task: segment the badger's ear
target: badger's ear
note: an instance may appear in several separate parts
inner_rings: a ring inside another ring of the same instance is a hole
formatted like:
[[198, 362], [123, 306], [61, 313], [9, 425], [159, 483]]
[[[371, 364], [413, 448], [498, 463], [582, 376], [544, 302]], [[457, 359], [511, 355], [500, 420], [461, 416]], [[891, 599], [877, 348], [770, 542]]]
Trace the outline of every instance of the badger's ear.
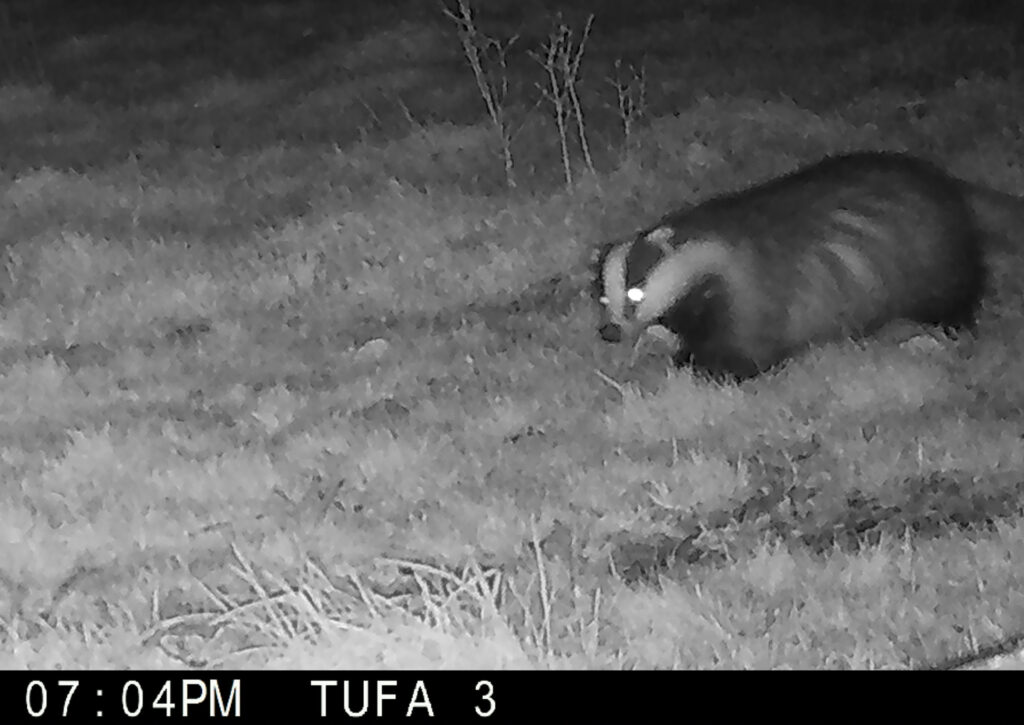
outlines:
[[675, 229], [668, 225], [661, 225], [647, 232], [643, 237], [644, 241], [660, 249], [662, 253], [666, 255], [670, 254], [674, 250], [671, 243], [676, 234]]

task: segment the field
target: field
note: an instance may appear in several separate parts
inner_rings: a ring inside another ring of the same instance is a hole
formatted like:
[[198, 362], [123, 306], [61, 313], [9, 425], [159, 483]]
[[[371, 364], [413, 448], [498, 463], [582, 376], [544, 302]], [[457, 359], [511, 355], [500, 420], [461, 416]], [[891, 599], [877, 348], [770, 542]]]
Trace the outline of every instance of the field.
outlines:
[[[0, 12], [0, 436], [0, 667], [791, 668], [942, 668], [1019, 645], [1024, 622], [1024, 282], [1024, 203], [986, 250], [993, 277], [975, 336], [835, 344], [812, 350], [775, 373], [739, 384], [715, 384], [672, 368], [665, 340], [648, 339], [636, 350], [599, 341], [588, 264], [597, 244], [627, 235], [677, 206], [769, 178], [822, 155], [852, 149], [904, 149], [938, 160], [957, 176], [1024, 196], [1024, 57], [1012, 2], [747, 3], [729, 0], [562, 3], [559, 18], [546, 3], [481, 2], [476, 17], [484, 70], [512, 132], [505, 150], [452, 21], [435, 3], [380, 1], [346, 13], [330, 1], [153, 3], [109, 18], [95, 4], [18, 0]], [[579, 112], [559, 135], [542, 50], [562, 23], [577, 46]]]

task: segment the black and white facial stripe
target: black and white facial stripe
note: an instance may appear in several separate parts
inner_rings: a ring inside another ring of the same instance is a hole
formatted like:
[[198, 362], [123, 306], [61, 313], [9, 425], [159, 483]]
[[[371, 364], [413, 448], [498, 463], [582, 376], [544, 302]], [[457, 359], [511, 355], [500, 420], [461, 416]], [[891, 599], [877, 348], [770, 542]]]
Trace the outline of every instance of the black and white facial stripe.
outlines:
[[659, 227], [644, 234], [631, 243], [614, 245], [607, 251], [601, 262], [601, 278], [603, 282], [603, 289], [599, 300], [609, 316], [599, 328], [602, 338], [610, 342], [618, 342], [622, 339], [623, 327], [632, 325], [636, 318], [636, 314], [647, 295], [647, 278], [664, 257], [674, 251], [671, 243], [674, 233], [670, 227]]

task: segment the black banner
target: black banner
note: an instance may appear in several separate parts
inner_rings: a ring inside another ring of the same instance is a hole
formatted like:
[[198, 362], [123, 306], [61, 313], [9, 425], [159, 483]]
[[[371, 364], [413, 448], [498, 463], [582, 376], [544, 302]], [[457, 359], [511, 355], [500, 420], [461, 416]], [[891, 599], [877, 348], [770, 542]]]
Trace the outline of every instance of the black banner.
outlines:
[[[311, 723], [459, 723], [590, 725], [657, 725], [661, 723], [793, 723], [980, 722], [1019, 721], [1022, 717], [1007, 697], [1020, 674], [876, 673], [488, 672], [380, 672], [310, 671], [244, 672], [240, 671], [142, 672], [49, 671], [0, 673], [0, 721], [6, 725], [65, 723], [116, 723], [207, 722], [304, 724]], [[938, 678], [971, 678], [969, 687], [962, 681], [940, 683]]]

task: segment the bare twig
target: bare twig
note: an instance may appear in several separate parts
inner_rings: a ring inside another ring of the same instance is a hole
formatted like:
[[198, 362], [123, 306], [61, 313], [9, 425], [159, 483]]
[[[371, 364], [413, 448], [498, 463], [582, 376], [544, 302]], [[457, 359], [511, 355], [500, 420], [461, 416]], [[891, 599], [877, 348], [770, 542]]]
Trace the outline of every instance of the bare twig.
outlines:
[[646, 102], [646, 70], [643, 64], [638, 67], [631, 64], [624, 66], [621, 59], [616, 59], [614, 66], [615, 72], [613, 77], [609, 77], [607, 81], [615, 89], [618, 110], [622, 125], [624, 137], [624, 145], [627, 150], [634, 150], [637, 144], [635, 133], [636, 128], [645, 118], [647, 113]]
[[466, 59], [474, 75], [477, 87], [500, 142], [507, 185], [513, 189], [516, 185], [511, 143], [515, 133], [508, 115], [509, 75], [507, 58], [510, 50], [518, 39], [518, 34], [505, 39], [499, 39], [485, 34], [477, 27], [470, 0], [457, 0], [454, 8], [442, 5], [442, 12], [454, 23]]
[[550, 36], [547, 44], [542, 47], [542, 53], [530, 52], [530, 56], [543, 67], [547, 75], [548, 83], [547, 87], [540, 84], [536, 84], [542, 95], [551, 105], [559, 138], [564, 179], [567, 189], [573, 185], [572, 165], [568, 143], [567, 124], [568, 111], [566, 93], [559, 70], [559, 55], [562, 51], [564, 39], [560, 31], [566, 27], [563, 25]]
[[586, 135], [584, 115], [577, 91], [580, 69], [586, 44], [593, 22], [594, 15], [589, 15], [578, 43], [574, 39], [574, 31], [560, 17], [540, 52], [531, 52], [530, 56], [543, 68], [547, 76], [547, 85], [536, 84], [543, 97], [551, 104], [559, 137], [565, 184], [568, 189], [573, 185], [573, 179], [568, 127], [571, 122], [570, 117], [575, 121], [577, 138], [587, 167], [593, 175], [595, 170]]
[[592, 176], [596, 174], [585, 131], [585, 126], [582, 108], [577, 92], [577, 88], [580, 66], [582, 62], [585, 46], [591, 30], [594, 18], [593, 13], [588, 17], [575, 52], [571, 45], [571, 30], [567, 35], [567, 48], [568, 52], [563, 59], [563, 75], [567, 79], [566, 83], [576, 122], [579, 141], [586, 165]]
[[612, 378], [600, 370], [595, 370], [595, 374], [618, 392], [620, 396], [625, 397], [624, 387]]

